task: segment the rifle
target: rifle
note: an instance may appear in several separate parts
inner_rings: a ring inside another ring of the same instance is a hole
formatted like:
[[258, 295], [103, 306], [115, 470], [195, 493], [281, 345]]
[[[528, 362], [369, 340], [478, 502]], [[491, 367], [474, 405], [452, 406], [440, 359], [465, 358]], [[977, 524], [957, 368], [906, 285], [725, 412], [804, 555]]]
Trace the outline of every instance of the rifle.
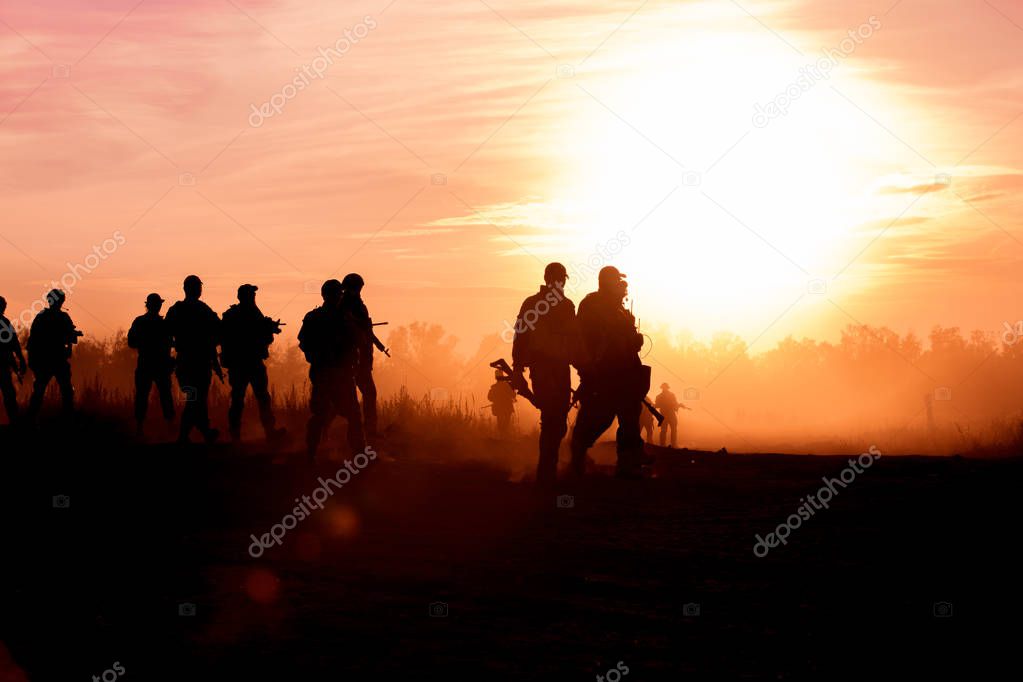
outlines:
[[369, 332], [372, 342], [376, 348], [388, 357], [391, 357], [389, 351], [372, 330], [372, 327], [387, 325], [389, 322], [380, 322], [378, 323], [371, 323], [371, 328]]
[[[661, 426], [665, 418], [665, 416], [647, 399], [643, 397], [642, 402], [643, 406], [648, 410], [655, 419], [658, 426]], [[571, 407], [575, 407], [578, 402], [579, 402], [583, 388], [583, 384], [580, 382], [580, 386], [572, 391], [572, 395], [573, 399]]]
[[489, 366], [504, 373], [504, 376], [498, 378], [499, 381], [507, 381], [519, 396], [520, 395], [533, 405], [539, 409], [536, 397], [530, 389], [525, 378], [521, 373], [515, 373], [503, 357], [490, 363]]

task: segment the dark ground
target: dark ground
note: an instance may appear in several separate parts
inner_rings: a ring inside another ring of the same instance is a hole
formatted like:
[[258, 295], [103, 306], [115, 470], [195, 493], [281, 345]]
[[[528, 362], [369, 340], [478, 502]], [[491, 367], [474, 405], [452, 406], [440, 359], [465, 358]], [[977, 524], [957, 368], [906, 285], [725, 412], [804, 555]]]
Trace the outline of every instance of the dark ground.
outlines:
[[[500, 466], [502, 443], [481, 443], [479, 462], [451, 461], [429, 444], [381, 442], [381, 457], [259, 559], [249, 557], [250, 534], [265, 532], [342, 463], [322, 460], [312, 472], [295, 452], [273, 457], [257, 444], [243, 448], [114, 445], [87, 449], [52, 427], [37, 445], [6, 443], [0, 460], [5, 526], [0, 680], [88, 680], [119, 662], [130, 680], [451, 679], [594, 680], [621, 661], [630, 671], [623, 679], [875, 679], [897, 671], [922, 680], [929, 671], [974, 670], [995, 648], [989, 630], [1018, 640], [1021, 605], [1019, 542], [1021, 459], [983, 461], [952, 458], [883, 457], [764, 559], [753, 557], [754, 535], [768, 533], [845, 464], [847, 457], [713, 454], [658, 450], [653, 480], [618, 481], [603, 473], [540, 495], [530, 484], [513, 482]], [[935, 602], [951, 602], [952, 617], [934, 617]], [[430, 617], [430, 604], [447, 603], [446, 617]], [[572, 494], [574, 507], [558, 508], [557, 494]], [[195, 603], [195, 616], [178, 615], [181, 603]], [[69, 507], [54, 508], [54, 495], [68, 495]], [[686, 615], [688, 603], [699, 604], [699, 615]], [[604, 445], [597, 460], [611, 461]]]

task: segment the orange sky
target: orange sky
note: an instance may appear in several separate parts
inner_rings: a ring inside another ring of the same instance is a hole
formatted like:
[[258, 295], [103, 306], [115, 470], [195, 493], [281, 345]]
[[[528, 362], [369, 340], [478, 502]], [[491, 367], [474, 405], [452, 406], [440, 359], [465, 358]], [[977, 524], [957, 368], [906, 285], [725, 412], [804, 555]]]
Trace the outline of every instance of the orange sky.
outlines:
[[[293, 324], [318, 303], [318, 282], [356, 270], [367, 278], [366, 297], [377, 320], [440, 322], [471, 350], [483, 334], [498, 333], [539, 281], [543, 263], [557, 258], [578, 274], [570, 284], [576, 299], [595, 286], [595, 265], [614, 263], [628, 273], [643, 325], [667, 325], [705, 337], [720, 329], [739, 333], [761, 350], [786, 334], [831, 338], [853, 320], [925, 333], [935, 323], [1001, 331], [1003, 321], [1018, 321], [1023, 233], [1016, 191], [1023, 180], [1023, 7], [1008, 0], [597, 2], [578, 0], [383, 0], [334, 3], [305, 0], [50, 0], [0, 5], [0, 199], [0, 287], [14, 319], [68, 270], [99, 249], [72, 288], [68, 306], [81, 329], [100, 336], [127, 325], [150, 290], [175, 301], [186, 273], [202, 275], [210, 304], [223, 311], [240, 282], [257, 283], [263, 310]], [[794, 92], [784, 114], [754, 117], [786, 90]], [[806, 75], [827, 53], [833, 55], [825, 76]], [[280, 110], [265, 118], [252, 113], [272, 100]], [[302, 90], [284, 87], [304, 77]]]

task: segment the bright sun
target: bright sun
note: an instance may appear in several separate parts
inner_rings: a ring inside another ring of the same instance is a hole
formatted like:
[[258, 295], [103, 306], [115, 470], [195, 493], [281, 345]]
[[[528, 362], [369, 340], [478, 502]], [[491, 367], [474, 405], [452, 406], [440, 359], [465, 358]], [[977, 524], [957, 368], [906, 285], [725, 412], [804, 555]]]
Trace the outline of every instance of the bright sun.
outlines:
[[553, 203], [570, 216], [564, 228], [591, 251], [623, 230], [630, 242], [612, 261], [626, 271], [640, 311], [649, 321], [708, 332], [721, 328], [754, 334], [808, 291], [810, 280], [830, 280], [868, 241], [862, 226], [889, 210], [876, 196], [876, 180], [907, 152], [864, 113], [883, 114], [894, 105], [859, 77], [851, 65], [839, 63], [828, 78], [815, 82], [790, 103], [786, 114], [753, 125], [756, 104], [766, 105], [800, 77], [800, 69], [821, 57], [820, 48], [801, 56], [776, 37], [758, 28], [749, 32], [669, 31], [660, 43], [653, 40], [615, 52], [608, 59], [622, 66], [610, 76], [580, 77], [572, 85], [591, 106], [569, 126], [562, 183]]

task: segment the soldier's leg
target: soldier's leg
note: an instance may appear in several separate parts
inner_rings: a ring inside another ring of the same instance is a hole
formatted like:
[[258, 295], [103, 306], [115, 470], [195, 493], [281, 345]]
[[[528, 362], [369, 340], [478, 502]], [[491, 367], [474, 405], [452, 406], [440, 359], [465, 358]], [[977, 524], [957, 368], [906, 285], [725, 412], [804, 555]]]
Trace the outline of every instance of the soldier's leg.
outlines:
[[328, 384], [330, 383], [324, 372], [310, 373], [311, 388], [310, 401], [310, 416], [307, 423], [306, 436], [307, 453], [310, 460], [314, 459], [322, 434], [330, 420], [331, 403]]
[[[616, 410], [619, 425], [616, 434], [618, 462], [617, 471], [619, 475], [633, 475], [639, 473], [644, 452], [643, 443], [639, 427], [640, 410], [644, 409], [641, 402], [635, 400], [627, 399], [620, 402]], [[662, 429], [662, 438], [665, 433]]]
[[345, 417], [347, 421], [347, 441], [352, 455], [363, 452], [366, 446], [358, 400], [354, 375], [352, 374], [345, 377], [339, 386], [337, 395], [338, 405], [338, 413]]
[[666, 442], [668, 423], [666, 419], [660, 426], [659, 431], [659, 445], [665, 448]]
[[53, 377], [53, 372], [47, 367], [32, 367], [34, 377], [33, 384], [33, 390], [31, 395], [27, 412], [27, 417], [31, 420], [37, 416], [42, 406], [48, 384]]
[[182, 367], [177, 370], [176, 375], [180, 391], [184, 394], [184, 403], [179, 428], [179, 441], [187, 441], [195, 422], [195, 403], [196, 391], [193, 378], [188, 370]]
[[[171, 376], [169, 372], [163, 371], [155, 373], [153, 380], [156, 386], [161, 406], [164, 419], [169, 422], [173, 421], [175, 415], [175, 411], [171, 389]], [[149, 391], [147, 389], [147, 396]]]
[[57, 366], [55, 376], [61, 394], [62, 402], [62, 409], [65, 414], [72, 412], [74, 407], [74, 390], [71, 378], [71, 368], [69, 362], [65, 361]]
[[678, 425], [677, 420], [672, 420], [670, 424], [670, 439], [671, 447], [676, 449], [677, 445], [677, 427]]
[[240, 436], [242, 415], [243, 414], [245, 397], [251, 377], [245, 369], [235, 367], [229, 370], [228, 379], [230, 386], [230, 404], [228, 412], [229, 428], [232, 438], [237, 440]]
[[195, 424], [207, 440], [211, 440], [217, 432], [210, 427], [208, 404], [212, 378], [212, 369], [206, 368], [197, 373], [197, 385]]
[[268, 386], [268, 377], [265, 364], [261, 362], [254, 369], [250, 378], [254, 396], [258, 405], [261, 424], [267, 437], [274, 435], [275, 427], [275, 419], [272, 408], [272, 400]]
[[135, 393], [134, 408], [134, 413], [137, 425], [141, 429], [146, 417], [153, 378], [151, 374], [147, 370], [140, 368], [136, 368], [134, 376]]
[[13, 424], [16, 420], [18, 411], [17, 396], [11, 373], [8, 367], [0, 367], [0, 393], [2, 393], [3, 403], [7, 414], [8, 422]]
[[596, 441], [612, 424], [615, 416], [613, 406], [608, 403], [606, 396], [591, 394], [580, 399], [580, 406], [571, 438], [571, 470], [574, 475], [579, 476], [585, 474], [586, 455], [588, 450]]
[[540, 404], [539, 456], [536, 479], [538, 483], [550, 483], [556, 480], [560, 446], [567, 431], [567, 418], [570, 407], [570, 368], [566, 365], [536, 372], [530, 371], [534, 392]]
[[371, 368], [360, 368], [356, 377], [357, 387], [362, 397], [362, 407], [365, 433], [370, 436], [376, 435], [377, 429], [377, 391]]

